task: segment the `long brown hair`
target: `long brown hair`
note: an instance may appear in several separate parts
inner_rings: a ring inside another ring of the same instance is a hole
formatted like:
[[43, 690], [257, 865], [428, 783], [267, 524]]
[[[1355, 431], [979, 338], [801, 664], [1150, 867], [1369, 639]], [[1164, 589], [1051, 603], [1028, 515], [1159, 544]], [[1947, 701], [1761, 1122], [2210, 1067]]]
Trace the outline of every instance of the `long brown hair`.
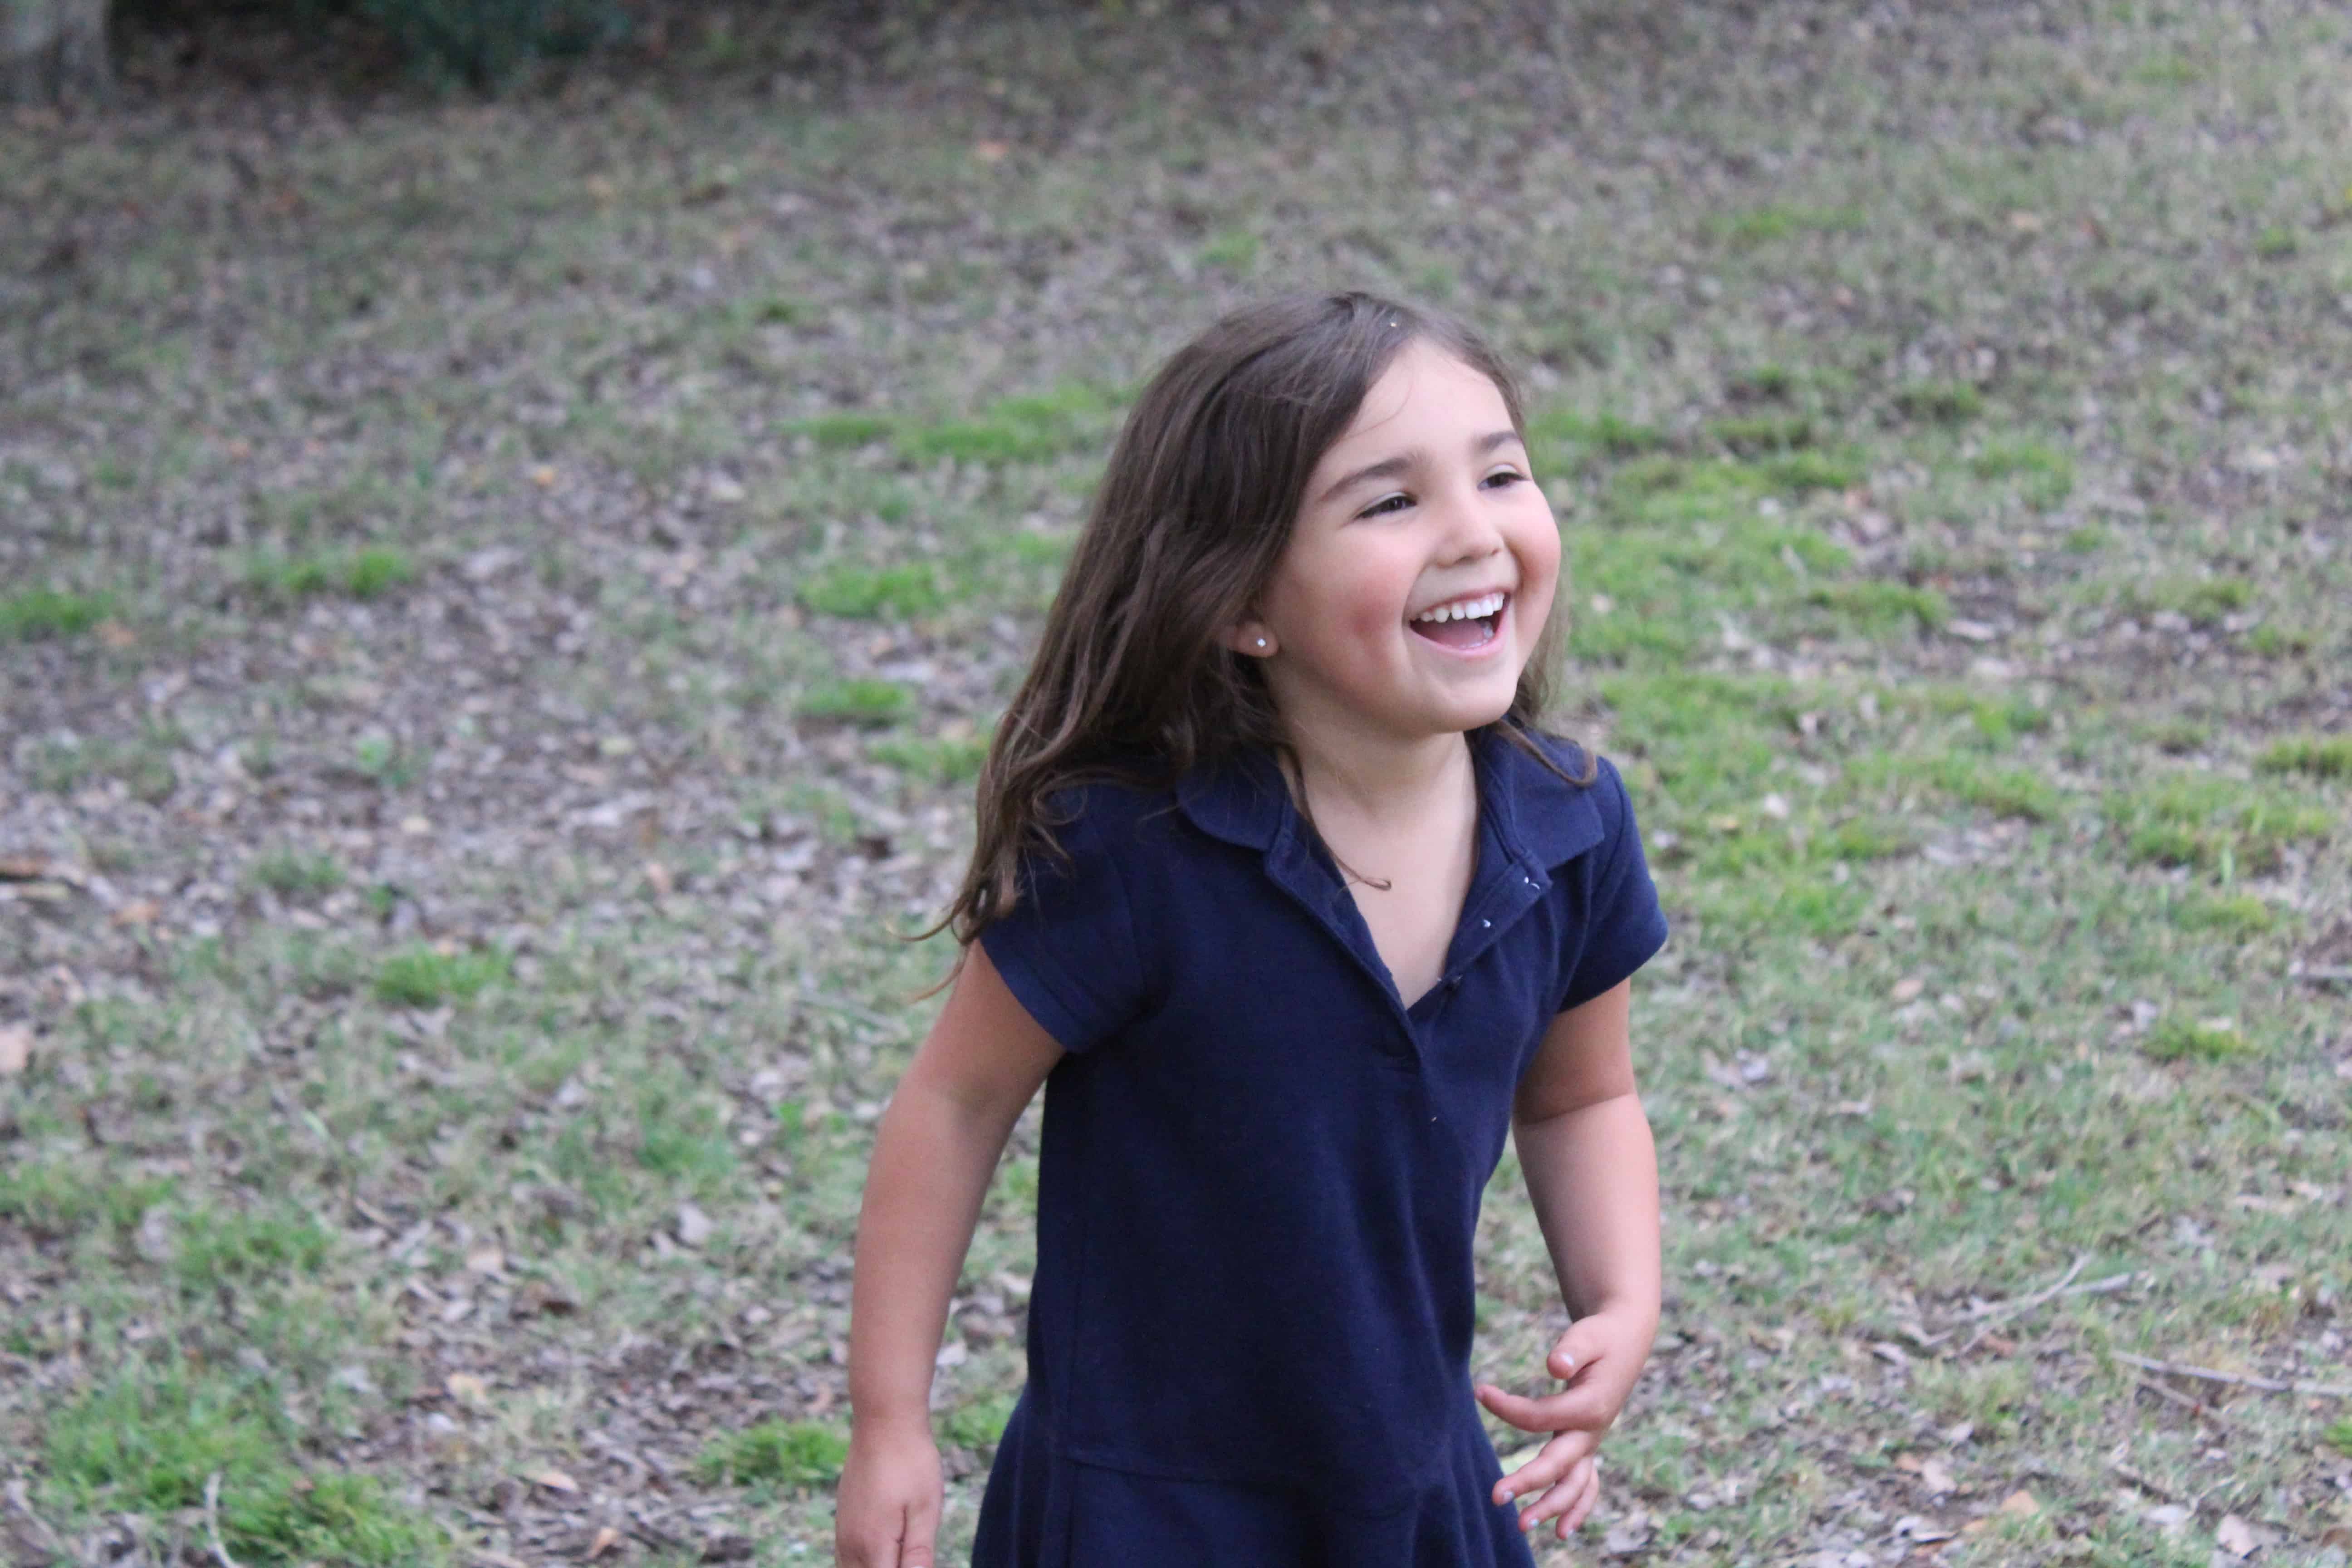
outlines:
[[[1311, 470], [1352, 422], [1365, 395], [1405, 343], [1427, 339], [1491, 379], [1523, 437], [1522, 399], [1506, 365], [1473, 331], [1444, 315], [1360, 292], [1286, 297], [1232, 312], [1168, 359], [1144, 389], [1119, 435], [1024, 681], [1000, 722], [977, 782], [977, 837], [969, 868], [947, 915], [925, 935], [949, 928], [963, 947], [1016, 902], [1020, 858], [1034, 849], [1058, 855], [1048, 799], [1070, 784], [1113, 778], [1156, 788], [1240, 748], [1282, 746], [1279, 720], [1255, 662], [1222, 646], [1218, 633], [1244, 615], [1268, 584], [1287, 544]], [[1559, 771], [1529, 737], [1546, 708], [1563, 616], [1549, 617], [1501, 724], [1507, 738]]]

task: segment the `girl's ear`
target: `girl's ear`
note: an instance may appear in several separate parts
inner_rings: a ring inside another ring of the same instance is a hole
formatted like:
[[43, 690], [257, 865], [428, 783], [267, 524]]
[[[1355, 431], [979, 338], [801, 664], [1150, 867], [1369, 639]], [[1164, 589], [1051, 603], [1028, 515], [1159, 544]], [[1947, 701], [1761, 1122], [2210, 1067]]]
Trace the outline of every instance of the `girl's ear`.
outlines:
[[1265, 658], [1272, 656], [1277, 650], [1277, 643], [1272, 632], [1259, 620], [1245, 618], [1232, 624], [1226, 628], [1221, 639], [1227, 647], [1246, 657]]

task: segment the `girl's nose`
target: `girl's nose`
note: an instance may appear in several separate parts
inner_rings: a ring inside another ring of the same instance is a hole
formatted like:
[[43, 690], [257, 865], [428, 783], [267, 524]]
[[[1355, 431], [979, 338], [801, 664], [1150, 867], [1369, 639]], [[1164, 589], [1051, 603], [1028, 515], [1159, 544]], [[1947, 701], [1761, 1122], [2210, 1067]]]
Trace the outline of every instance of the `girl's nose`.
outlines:
[[1441, 509], [1444, 527], [1441, 541], [1440, 556], [1444, 564], [1459, 564], [1481, 559], [1504, 548], [1503, 534], [1475, 492], [1469, 495], [1451, 498]]

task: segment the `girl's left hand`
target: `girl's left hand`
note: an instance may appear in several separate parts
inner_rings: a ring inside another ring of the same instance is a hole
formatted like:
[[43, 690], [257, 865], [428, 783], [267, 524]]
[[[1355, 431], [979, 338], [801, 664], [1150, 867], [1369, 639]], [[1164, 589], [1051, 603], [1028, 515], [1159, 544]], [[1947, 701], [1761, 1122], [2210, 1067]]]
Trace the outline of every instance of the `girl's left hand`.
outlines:
[[1654, 1317], [1601, 1311], [1577, 1320], [1553, 1348], [1547, 1364], [1551, 1374], [1569, 1384], [1561, 1392], [1537, 1399], [1516, 1395], [1489, 1384], [1476, 1387], [1475, 1395], [1486, 1408], [1514, 1427], [1552, 1437], [1535, 1457], [1497, 1483], [1493, 1495], [1496, 1504], [1531, 1498], [1518, 1516], [1522, 1531], [1556, 1516], [1560, 1540], [1581, 1524], [1598, 1500], [1599, 1483], [1595, 1456], [1601, 1437], [1620, 1413], [1637, 1379], [1655, 1330]]

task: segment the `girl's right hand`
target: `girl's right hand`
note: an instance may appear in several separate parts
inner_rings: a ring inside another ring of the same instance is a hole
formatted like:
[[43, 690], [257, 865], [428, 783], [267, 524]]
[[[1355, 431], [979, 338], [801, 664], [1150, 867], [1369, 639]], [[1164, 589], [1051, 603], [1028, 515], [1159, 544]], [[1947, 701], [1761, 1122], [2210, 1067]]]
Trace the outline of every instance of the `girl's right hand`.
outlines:
[[835, 1560], [840, 1568], [934, 1568], [936, 1537], [943, 1503], [943, 1479], [939, 1453], [927, 1424], [897, 1427], [865, 1422], [854, 1424], [850, 1445], [836, 1491]]

